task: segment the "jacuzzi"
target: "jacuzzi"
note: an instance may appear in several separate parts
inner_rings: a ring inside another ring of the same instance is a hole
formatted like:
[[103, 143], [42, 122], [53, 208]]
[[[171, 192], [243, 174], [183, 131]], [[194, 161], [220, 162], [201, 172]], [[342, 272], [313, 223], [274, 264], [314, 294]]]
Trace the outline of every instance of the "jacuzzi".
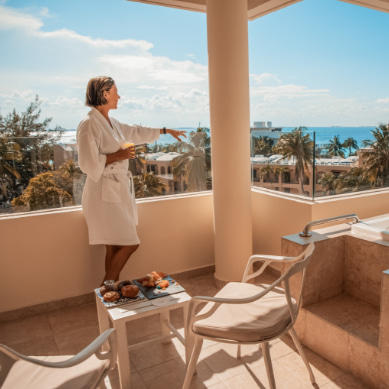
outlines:
[[367, 236], [381, 240], [389, 241], [389, 214], [385, 214], [380, 216], [363, 220], [357, 223], [352, 225], [351, 229], [353, 233], [359, 233], [366, 234]]

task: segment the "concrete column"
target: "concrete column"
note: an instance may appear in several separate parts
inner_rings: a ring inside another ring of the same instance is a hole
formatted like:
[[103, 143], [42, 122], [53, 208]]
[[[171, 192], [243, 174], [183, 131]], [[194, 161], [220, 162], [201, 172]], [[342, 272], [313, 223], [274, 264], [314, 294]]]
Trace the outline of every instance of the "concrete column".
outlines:
[[237, 0], [207, 0], [207, 17], [209, 72], [210, 114], [212, 153], [212, 168], [214, 211], [214, 218], [216, 279], [222, 281], [240, 281], [247, 261], [252, 252], [251, 176], [250, 171], [250, 118], [249, 95], [248, 35], [247, 1]]

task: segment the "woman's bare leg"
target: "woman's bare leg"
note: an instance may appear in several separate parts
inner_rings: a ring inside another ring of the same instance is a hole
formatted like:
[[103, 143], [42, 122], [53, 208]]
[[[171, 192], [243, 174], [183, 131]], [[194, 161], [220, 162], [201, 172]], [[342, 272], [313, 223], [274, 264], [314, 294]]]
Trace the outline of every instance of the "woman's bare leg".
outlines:
[[106, 258], [105, 265], [105, 269], [106, 273], [103, 282], [107, 280], [111, 280], [118, 281], [120, 276], [120, 273], [130, 257], [137, 249], [140, 245], [134, 245], [132, 246], [107, 246]]
[[106, 244], [106, 248], [105, 265], [105, 271], [106, 273], [111, 266], [112, 260], [115, 254], [121, 246], [107, 245]]

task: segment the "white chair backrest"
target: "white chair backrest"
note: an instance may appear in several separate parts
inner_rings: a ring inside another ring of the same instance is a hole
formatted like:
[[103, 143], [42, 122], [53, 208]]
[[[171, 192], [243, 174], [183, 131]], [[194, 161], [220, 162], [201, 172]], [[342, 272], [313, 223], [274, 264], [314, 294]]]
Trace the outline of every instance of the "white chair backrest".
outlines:
[[[310, 262], [315, 247], [314, 243], [310, 243], [306, 249], [299, 255], [290, 267], [278, 280], [279, 284], [283, 283], [285, 291], [291, 317], [293, 325], [295, 323], [301, 304], [302, 298], [302, 294], [305, 278], [305, 272], [307, 267]], [[293, 304], [292, 298], [290, 290], [290, 281], [291, 277], [300, 272], [302, 272], [302, 276], [297, 295], [295, 298], [297, 304]]]

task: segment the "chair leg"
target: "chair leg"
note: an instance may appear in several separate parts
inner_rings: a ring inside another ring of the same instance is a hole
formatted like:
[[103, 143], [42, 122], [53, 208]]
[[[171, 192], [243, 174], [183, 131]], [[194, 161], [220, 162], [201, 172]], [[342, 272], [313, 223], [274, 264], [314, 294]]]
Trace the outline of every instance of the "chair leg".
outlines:
[[298, 351], [300, 355], [303, 360], [306, 367], [309, 373], [310, 379], [312, 384], [316, 384], [315, 378], [309, 363], [306, 357], [305, 353], [301, 344], [293, 327], [289, 330], [289, 332]]
[[187, 389], [191, 386], [190, 385], [196, 366], [201, 350], [203, 342], [203, 338], [196, 336], [195, 339], [194, 347], [192, 353], [186, 373], [182, 389]]
[[270, 389], [276, 389], [276, 387], [273, 370], [272, 365], [269, 348], [269, 344], [268, 342], [264, 342], [263, 344], [262, 342], [262, 349], [266, 368]]
[[238, 344], [237, 353], [237, 359], [240, 359], [241, 357], [241, 344]]

